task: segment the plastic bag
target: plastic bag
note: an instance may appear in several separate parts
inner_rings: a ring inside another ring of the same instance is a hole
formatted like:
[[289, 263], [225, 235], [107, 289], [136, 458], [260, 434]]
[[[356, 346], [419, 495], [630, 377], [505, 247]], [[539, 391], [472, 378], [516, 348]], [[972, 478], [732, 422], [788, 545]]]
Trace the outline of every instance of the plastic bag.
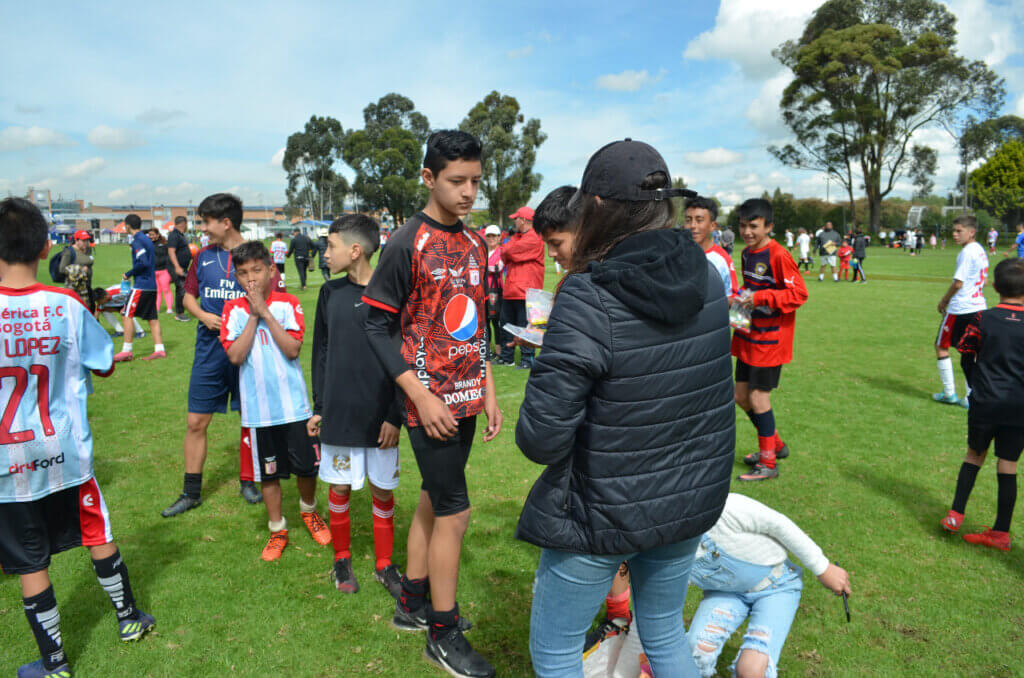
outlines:
[[546, 326], [549, 320], [554, 301], [554, 295], [544, 290], [531, 288], [526, 290], [525, 297], [525, 302], [528, 325], [533, 327]]
[[538, 347], [542, 345], [545, 332], [544, 328], [531, 326], [527, 327], [522, 327], [506, 323], [502, 328], [510, 333], [510, 334]]

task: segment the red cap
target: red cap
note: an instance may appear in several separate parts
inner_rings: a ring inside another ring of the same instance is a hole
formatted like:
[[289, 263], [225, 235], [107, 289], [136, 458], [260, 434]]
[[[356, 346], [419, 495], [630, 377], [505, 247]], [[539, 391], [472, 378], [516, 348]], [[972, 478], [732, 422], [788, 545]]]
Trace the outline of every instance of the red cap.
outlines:
[[533, 221], [535, 213], [533, 209], [527, 206], [520, 207], [517, 211], [508, 216], [510, 219], [523, 218], [529, 221]]
[[89, 231], [85, 230], [78, 230], [73, 234], [73, 239], [78, 240], [92, 240], [92, 235]]

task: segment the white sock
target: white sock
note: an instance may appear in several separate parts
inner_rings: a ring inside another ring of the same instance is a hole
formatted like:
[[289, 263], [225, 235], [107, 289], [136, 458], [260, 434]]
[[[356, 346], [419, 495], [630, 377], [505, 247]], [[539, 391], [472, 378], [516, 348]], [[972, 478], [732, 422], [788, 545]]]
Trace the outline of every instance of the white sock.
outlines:
[[819, 277], [819, 281], [823, 281], [824, 277], [824, 274], [820, 274]]
[[120, 320], [116, 315], [111, 312], [107, 311], [102, 311], [103, 315], [109, 324], [115, 331], [119, 331], [123, 333], [123, 328], [121, 327]]
[[937, 360], [937, 364], [943, 388], [944, 395], [949, 396], [955, 395], [955, 383], [952, 360], [949, 356]]
[[137, 319], [133, 318], [133, 322], [136, 334], [140, 334], [144, 332], [143, 328]]
[[161, 352], [165, 351], [164, 345], [161, 343], [159, 344], [155, 344], [154, 348], [154, 352]]
[[300, 496], [299, 500], [300, 512], [305, 513], [311, 513], [315, 511], [317, 506], [317, 502], [315, 497], [312, 504], [306, 504]]
[[286, 529], [287, 525], [286, 520], [283, 515], [281, 519], [277, 524], [272, 521], [268, 521], [268, 527], [271, 532], [277, 532]]
[[838, 281], [838, 275], [834, 273], [833, 276], [834, 281]]
[[132, 353], [133, 350], [132, 346], [133, 346], [131, 342], [124, 342], [122, 348], [122, 352]]

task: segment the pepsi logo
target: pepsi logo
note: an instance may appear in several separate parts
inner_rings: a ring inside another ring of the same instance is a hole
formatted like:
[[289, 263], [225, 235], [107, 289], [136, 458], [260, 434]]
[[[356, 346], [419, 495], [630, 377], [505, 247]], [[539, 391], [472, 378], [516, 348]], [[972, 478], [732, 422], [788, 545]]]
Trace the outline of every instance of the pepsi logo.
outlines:
[[443, 317], [445, 328], [452, 337], [459, 341], [467, 341], [476, 335], [478, 328], [478, 321], [476, 305], [468, 296], [461, 294], [454, 296], [446, 306]]

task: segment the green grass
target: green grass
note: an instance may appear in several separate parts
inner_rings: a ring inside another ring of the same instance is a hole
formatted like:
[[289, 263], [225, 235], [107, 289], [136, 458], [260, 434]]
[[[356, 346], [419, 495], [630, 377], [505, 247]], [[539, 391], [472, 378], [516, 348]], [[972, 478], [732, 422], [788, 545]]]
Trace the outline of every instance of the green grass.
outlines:
[[[1024, 672], [1020, 649], [1024, 614], [1024, 544], [1005, 554], [972, 546], [942, 533], [937, 524], [947, 510], [964, 449], [965, 412], [932, 403], [929, 395], [939, 387], [932, 344], [940, 318], [935, 308], [954, 268], [955, 249], [912, 257], [871, 248], [868, 285], [808, 282], [811, 300], [798, 313], [794, 362], [786, 368], [773, 402], [780, 430], [794, 454], [781, 465], [781, 480], [757, 486], [733, 486], [790, 516], [853, 576], [852, 623], [846, 624], [840, 601], [807, 574], [802, 604], [782, 656], [781, 668], [789, 675], [1011, 676]], [[118, 643], [114, 614], [81, 548], [55, 557], [51, 572], [60, 605], [66, 648], [79, 676], [287, 675], [292, 676], [438, 676], [422, 659], [423, 637], [390, 629], [391, 601], [374, 579], [370, 494], [355, 494], [352, 505], [354, 566], [364, 590], [352, 597], [338, 594], [329, 581], [331, 549], [317, 546], [301, 527], [294, 484], [285, 485], [285, 507], [294, 538], [280, 561], [268, 565], [258, 558], [267, 536], [265, 512], [237, 496], [238, 420], [234, 415], [214, 417], [202, 508], [167, 521], [158, 513], [180, 493], [187, 385], [195, 327], [162, 317], [169, 360], [121, 365], [109, 380], [97, 380], [90, 406], [97, 474], [111, 511], [115, 536], [128, 565], [139, 603], [158, 618], [158, 630], [137, 644]], [[459, 598], [463, 612], [476, 623], [470, 639], [506, 676], [530, 676], [528, 637], [531, 586], [539, 550], [512, 538], [523, 500], [540, 470], [517, 451], [513, 435], [526, 374], [496, 367], [497, 388], [506, 426], [496, 442], [475, 445], [468, 472], [474, 512], [463, 555]], [[22, 613], [17, 577], [0, 577], [0, 673], [8, 674], [37, 654]], [[403, 435], [404, 480], [397, 493], [395, 562], [403, 565], [406, 534], [420, 479]], [[982, 471], [966, 517], [968, 530], [991, 524], [995, 508], [994, 467]], [[96, 284], [114, 284], [128, 263], [127, 247], [99, 247]], [[752, 427], [740, 412], [737, 459], [757, 445]], [[723, 676], [741, 641], [736, 635], [718, 664]], [[311, 317], [317, 293], [316, 285], [299, 295]], [[691, 588], [686, 611], [687, 622], [701, 595]], [[152, 339], [137, 340], [136, 355], [149, 352]], [[326, 510], [326, 487], [319, 487], [320, 508]]]

